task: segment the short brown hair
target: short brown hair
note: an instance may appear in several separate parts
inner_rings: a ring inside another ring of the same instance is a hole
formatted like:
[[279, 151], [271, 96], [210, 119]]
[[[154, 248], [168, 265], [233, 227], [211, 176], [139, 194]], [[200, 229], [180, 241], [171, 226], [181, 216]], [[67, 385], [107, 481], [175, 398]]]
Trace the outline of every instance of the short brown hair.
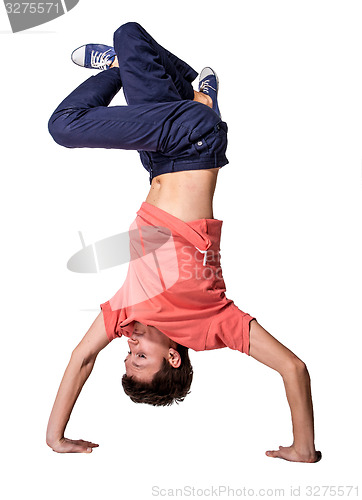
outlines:
[[149, 404], [155, 406], [168, 406], [183, 401], [186, 395], [190, 393], [190, 388], [193, 376], [193, 370], [188, 353], [188, 348], [178, 344], [176, 349], [179, 353], [181, 358], [181, 365], [177, 368], [172, 367], [164, 357], [161, 369], [156, 373], [150, 383], [138, 381], [131, 376], [123, 375], [122, 380], [122, 385], [125, 393], [130, 397], [133, 402]]

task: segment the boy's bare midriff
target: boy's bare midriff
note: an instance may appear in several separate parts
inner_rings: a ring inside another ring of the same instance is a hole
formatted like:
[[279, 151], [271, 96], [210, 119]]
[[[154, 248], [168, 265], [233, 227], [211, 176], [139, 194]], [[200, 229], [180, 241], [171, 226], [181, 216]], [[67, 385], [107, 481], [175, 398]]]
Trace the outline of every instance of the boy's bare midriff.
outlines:
[[188, 222], [199, 219], [213, 219], [213, 208], [212, 204], [219, 168], [175, 172], [159, 175], [152, 180], [151, 188], [145, 201], [167, 212], [185, 222]]

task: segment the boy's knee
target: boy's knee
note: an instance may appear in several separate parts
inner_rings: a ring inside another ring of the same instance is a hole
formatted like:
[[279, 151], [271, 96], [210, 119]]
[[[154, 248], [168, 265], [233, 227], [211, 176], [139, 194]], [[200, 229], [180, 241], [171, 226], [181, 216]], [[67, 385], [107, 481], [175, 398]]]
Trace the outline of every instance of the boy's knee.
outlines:
[[60, 135], [60, 131], [58, 126], [57, 121], [54, 115], [52, 115], [48, 122], [48, 130], [54, 141], [60, 144], [58, 137]]
[[139, 23], [135, 22], [127, 22], [119, 27], [115, 32], [114, 35], [114, 47], [117, 44], [121, 43], [126, 38], [130, 36], [136, 36], [140, 34], [144, 31], [142, 27]]
[[54, 141], [58, 144], [65, 147], [72, 147], [72, 136], [70, 128], [69, 123], [64, 116], [58, 116], [54, 114], [51, 117], [48, 123], [48, 130]]

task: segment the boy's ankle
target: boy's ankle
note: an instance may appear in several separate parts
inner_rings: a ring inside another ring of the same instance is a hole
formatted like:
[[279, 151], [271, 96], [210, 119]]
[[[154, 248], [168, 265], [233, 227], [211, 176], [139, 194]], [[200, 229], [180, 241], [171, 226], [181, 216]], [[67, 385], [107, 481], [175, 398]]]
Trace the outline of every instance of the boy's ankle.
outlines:
[[213, 102], [210, 96], [207, 95], [201, 92], [195, 91], [194, 89], [194, 101], [202, 103], [211, 108], [213, 107]]
[[119, 67], [118, 59], [116, 55], [112, 63], [109, 67], [110, 68], [115, 67]]

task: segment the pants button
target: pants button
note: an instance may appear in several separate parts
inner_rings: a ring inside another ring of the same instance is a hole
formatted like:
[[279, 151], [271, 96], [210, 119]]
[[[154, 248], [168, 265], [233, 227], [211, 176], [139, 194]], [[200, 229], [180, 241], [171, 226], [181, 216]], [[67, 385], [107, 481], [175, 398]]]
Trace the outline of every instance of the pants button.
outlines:
[[197, 144], [198, 146], [202, 146], [203, 142], [202, 141], [198, 141]]

